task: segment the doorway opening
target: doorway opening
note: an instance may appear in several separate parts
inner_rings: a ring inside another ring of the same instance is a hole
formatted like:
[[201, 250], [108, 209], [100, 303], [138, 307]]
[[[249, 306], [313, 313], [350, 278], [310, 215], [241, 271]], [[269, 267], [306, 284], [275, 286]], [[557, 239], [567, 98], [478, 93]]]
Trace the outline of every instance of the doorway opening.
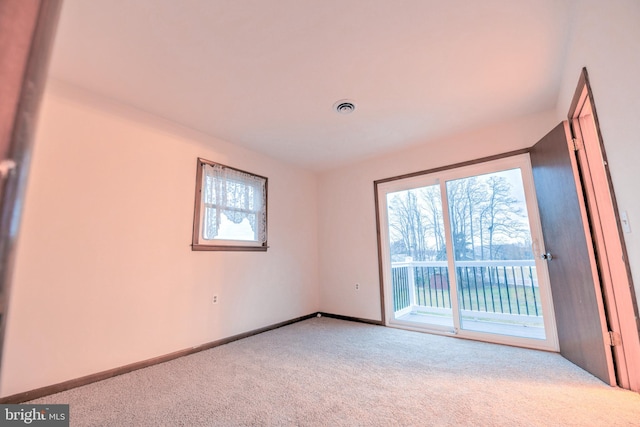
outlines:
[[551, 297], [545, 263], [534, 255], [544, 248], [542, 239], [528, 154], [519, 154], [489, 161], [376, 182], [380, 236], [380, 249], [384, 296], [387, 302], [385, 317], [387, 325], [507, 344], [558, 351]]
[[573, 152], [575, 156], [576, 178], [580, 183], [586, 215], [584, 221], [588, 225], [587, 229], [593, 249], [593, 258], [599, 289], [602, 295], [610, 346], [615, 364], [616, 381], [619, 386], [636, 391], [640, 391], [640, 371], [636, 362], [640, 359], [640, 339], [638, 322], [638, 309], [623, 236], [623, 232], [631, 232], [625, 212], [618, 209], [608, 167], [608, 163], [600, 130], [593, 98], [586, 69], [583, 68], [568, 117], [573, 141]]

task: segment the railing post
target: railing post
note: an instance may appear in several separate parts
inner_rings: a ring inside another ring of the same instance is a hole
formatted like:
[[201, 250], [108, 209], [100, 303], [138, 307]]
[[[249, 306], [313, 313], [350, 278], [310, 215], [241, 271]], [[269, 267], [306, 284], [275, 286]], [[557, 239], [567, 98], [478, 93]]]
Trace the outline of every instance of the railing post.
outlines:
[[404, 261], [409, 263], [408, 268], [408, 272], [407, 279], [408, 277], [409, 295], [409, 305], [412, 309], [416, 304], [416, 295], [415, 272], [415, 267], [413, 263], [413, 257], [406, 257]]

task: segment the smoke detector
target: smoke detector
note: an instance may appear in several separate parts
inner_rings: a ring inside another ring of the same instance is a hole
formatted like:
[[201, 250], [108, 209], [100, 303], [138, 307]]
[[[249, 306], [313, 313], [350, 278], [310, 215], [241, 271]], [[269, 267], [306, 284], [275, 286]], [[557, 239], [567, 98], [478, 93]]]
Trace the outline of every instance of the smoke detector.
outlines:
[[333, 107], [336, 112], [340, 114], [348, 114], [352, 113], [355, 109], [356, 105], [353, 101], [348, 100], [344, 99], [346, 100], [340, 100], [335, 103], [334, 103]]

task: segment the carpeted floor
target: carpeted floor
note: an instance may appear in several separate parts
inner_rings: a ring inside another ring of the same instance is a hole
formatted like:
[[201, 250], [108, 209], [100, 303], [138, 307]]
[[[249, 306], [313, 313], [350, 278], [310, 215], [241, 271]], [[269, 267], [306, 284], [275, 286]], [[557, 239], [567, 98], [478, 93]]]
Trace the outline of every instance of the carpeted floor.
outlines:
[[556, 354], [425, 334], [322, 317], [311, 319], [159, 365], [37, 400], [31, 403], [69, 403], [71, 426], [631, 426], [640, 426], [640, 394], [610, 387]]

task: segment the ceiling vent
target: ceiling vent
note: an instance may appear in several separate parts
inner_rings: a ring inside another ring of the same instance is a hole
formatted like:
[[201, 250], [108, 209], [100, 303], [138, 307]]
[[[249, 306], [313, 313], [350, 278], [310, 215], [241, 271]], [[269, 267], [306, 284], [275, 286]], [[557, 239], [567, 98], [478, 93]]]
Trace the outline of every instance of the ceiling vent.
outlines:
[[352, 113], [355, 109], [355, 105], [352, 101], [348, 100], [340, 100], [335, 103], [333, 107], [336, 112], [340, 114], [348, 114]]

